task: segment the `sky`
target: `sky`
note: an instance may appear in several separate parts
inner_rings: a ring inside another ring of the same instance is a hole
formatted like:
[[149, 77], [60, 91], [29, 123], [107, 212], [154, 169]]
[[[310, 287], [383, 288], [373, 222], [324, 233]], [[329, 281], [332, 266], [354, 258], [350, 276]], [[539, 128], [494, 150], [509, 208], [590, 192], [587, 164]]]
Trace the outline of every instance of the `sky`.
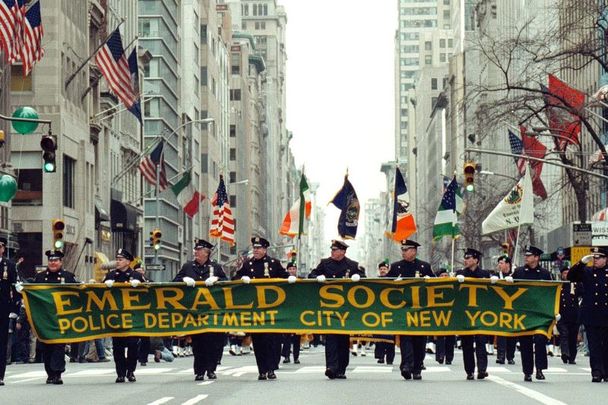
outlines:
[[[393, 0], [277, 0], [285, 8], [287, 15], [286, 48], [287, 54], [287, 105], [286, 114], [287, 128], [294, 133], [291, 146], [298, 167], [304, 166], [308, 180], [319, 184], [317, 199], [326, 210], [325, 227], [327, 240], [337, 238], [338, 209], [327, 204], [342, 186], [346, 169], [363, 208], [367, 199], [377, 197], [381, 191], [386, 191], [385, 177], [379, 170], [383, 162], [394, 160], [394, 37], [397, 24], [397, 3]], [[364, 222], [364, 213], [360, 217], [356, 241], [348, 242], [353, 248], [348, 253], [359, 253], [357, 247], [363, 237], [362, 226]]]

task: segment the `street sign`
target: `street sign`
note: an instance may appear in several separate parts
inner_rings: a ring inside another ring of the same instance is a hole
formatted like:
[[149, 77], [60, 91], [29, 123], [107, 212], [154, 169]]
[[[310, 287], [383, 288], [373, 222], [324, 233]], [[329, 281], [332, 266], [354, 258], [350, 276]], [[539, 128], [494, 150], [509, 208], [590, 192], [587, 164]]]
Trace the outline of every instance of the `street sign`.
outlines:
[[591, 254], [591, 247], [572, 247], [571, 250], [571, 256], [570, 261], [573, 265], [574, 264], [581, 260], [581, 258], [587, 255]]
[[573, 224], [572, 238], [573, 240], [573, 246], [590, 246], [592, 243], [592, 224], [588, 223], [582, 224]]
[[592, 241], [591, 246], [608, 246], [608, 222], [592, 222]]
[[145, 269], [149, 271], [164, 271], [165, 269], [165, 265], [163, 264], [149, 264], [145, 266]]

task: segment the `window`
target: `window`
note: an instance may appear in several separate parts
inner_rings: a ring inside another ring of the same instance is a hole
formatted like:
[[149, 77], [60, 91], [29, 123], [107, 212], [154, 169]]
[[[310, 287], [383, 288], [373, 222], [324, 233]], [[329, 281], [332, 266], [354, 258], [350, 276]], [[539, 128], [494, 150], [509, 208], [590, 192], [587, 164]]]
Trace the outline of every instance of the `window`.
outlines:
[[450, 0], [443, 0], [443, 4], [446, 5], [450, 6], [448, 5], [450, 5]]
[[201, 173], [206, 174], [208, 173], [208, 155], [207, 153], [203, 153], [202, 155], [201, 153]]
[[263, 15], [266, 15], [264, 16], [268, 15], [268, 6], [269, 5], [265, 4], [263, 6]]
[[446, 46], [446, 40], [444, 39], [440, 39], [440, 48], [445, 48]]
[[240, 101], [241, 99], [241, 90], [239, 89], [234, 89], [230, 90], [230, 100], [233, 101]]
[[230, 159], [231, 161], [235, 161], [236, 159], [236, 148], [230, 148]]
[[200, 76], [201, 84], [202, 86], [206, 86], [208, 85], [207, 70], [207, 66], [201, 66], [200, 71]]
[[234, 138], [235, 136], [236, 138], [236, 125], [230, 125], [230, 137]]
[[240, 74], [240, 54], [238, 53], [232, 53], [231, 56], [231, 74], [236, 75]]
[[236, 201], [237, 203], [236, 196], [234, 195], [230, 195], [229, 198], [229, 200], [231, 208], [237, 207], [236, 206]]
[[445, 53], [441, 53], [440, 56], [440, 62], [446, 62], [447, 60], [447, 58]]
[[450, 18], [450, 10], [448, 9], [449, 10], [444, 10], [443, 13], [443, 17], [445, 20], [449, 20]]
[[242, 11], [243, 15], [244, 16], [248, 16], [249, 14], [249, 6], [248, 4], [244, 4], [243, 7]]
[[427, 51], [431, 51], [432, 49], [432, 42], [430, 41], [425, 41], [425, 50]]
[[253, 4], [252, 7], [252, 14], [253, 16], [257, 16], [258, 14], [258, 6], [257, 4]]
[[425, 65], [431, 65], [432, 63], [432, 55], [425, 55]]
[[23, 66], [20, 64], [16, 64], [11, 66], [11, 92], [19, 92], [32, 91], [32, 74], [24, 77], [23, 72]]
[[42, 188], [43, 184], [43, 177], [41, 169], [20, 169], [17, 181], [18, 185], [16, 194], [12, 201], [12, 206], [21, 205], [43, 205], [43, 192]]
[[68, 156], [64, 154], [63, 157], [63, 206], [70, 208], [75, 208], [74, 197], [75, 197], [74, 193], [75, 187], [74, 183], [75, 181], [75, 167], [76, 161]]
[[236, 172], [230, 172], [229, 175], [229, 183], [236, 183]]
[[448, 47], [451, 48], [453, 47], [453, 39], [448, 39]]
[[201, 24], [200, 27], [200, 40], [201, 44], [206, 44], [207, 42], [207, 25], [205, 24]]
[[431, 81], [431, 89], [433, 90], [437, 90], [437, 80], [436, 78], [432, 78]]

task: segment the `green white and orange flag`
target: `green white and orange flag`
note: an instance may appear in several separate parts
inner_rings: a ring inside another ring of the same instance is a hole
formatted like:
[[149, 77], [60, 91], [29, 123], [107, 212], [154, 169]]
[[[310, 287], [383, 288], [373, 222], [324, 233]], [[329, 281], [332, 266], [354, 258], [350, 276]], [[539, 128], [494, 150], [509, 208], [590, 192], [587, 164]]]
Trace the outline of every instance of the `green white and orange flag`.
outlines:
[[303, 232], [304, 224], [304, 220], [310, 218], [311, 210], [311, 200], [309, 187], [304, 173], [302, 173], [300, 184], [300, 193], [299, 197], [287, 213], [279, 230], [279, 234], [291, 237], [300, 236]]
[[192, 180], [191, 171], [186, 171], [181, 178], [172, 188], [172, 190], [185, 213], [191, 218], [198, 213], [200, 204], [200, 202], [206, 197], [197, 191], [192, 184]]

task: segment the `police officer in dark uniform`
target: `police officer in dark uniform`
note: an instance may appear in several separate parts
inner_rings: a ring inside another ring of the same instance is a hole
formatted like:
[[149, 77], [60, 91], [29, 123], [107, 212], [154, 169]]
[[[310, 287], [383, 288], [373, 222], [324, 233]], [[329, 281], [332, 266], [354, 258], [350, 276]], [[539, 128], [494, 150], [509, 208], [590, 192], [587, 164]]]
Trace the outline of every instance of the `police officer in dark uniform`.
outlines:
[[[418, 278], [422, 277], [426, 278], [435, 277], [433, 272], [429, 263], [417, 259], [417, 248], [421, 245], [412, 240], [403, 240], [401, 243], [402, 260], [392, 263], [386, 277], [405, 278]], [[425, 356], [426, 336], [400, 335], [399, 338], [400, 342], [401, 360], [400, 368], [401, 374], [406, 380], [410, 380], [412, 377], [416, 380], [420, 380]]]
[[19, 281], [15, 264], [3, 256], [5, 251], [7, 240], [0, 237], [0, 386], [4, 385], [8, 341], [9, 317], [17, 318], [18, 309], [17, 304], [19, 297], [15, 288], [15, 284]]
[[[375, 335], [374, 337], [380, 339], [375, 342], [375, 347], [374, 354], [376, 359], [379, 364], [385, 364], [392, 365], [395, 357], [395, 337], [392, 335]], [[389, 265], [388, 261], [383, 261], [378, 264], [378, 275], [381, 277], [386, 277], [388, 273], [389, 269]]]
[[[194, 246], [194, 260], [185, 263], [173, 281], [178, 282], [182, 281], [191, 287], [195, 287], [196, 281], [204, 281], [208, 288], [218, 281], [225, 281], [227, 278], [222, 266], [210, 259], [210, 255], [214, 245], [203, 239], [198, 239]], [[192, 335], [192, 346], [194, 358], [194, 367], [195, 381], [200, 381], [204, 380], [205, 372], [209, 379], [213, 380], [217, 378], [215, 371], [219, 360], [218, 355], [222, 345], [223, 339], [223, 333], [209, 332]]]
[[[456, 335], [447, 335], [445, 336], [437, 336], [435, 340], [436, 346], [436, 351], [435, 356], [436, 360], [439, 364], [443, 364], [445, 362], [446, 365], [451, 365], [453, 361], [454, 357], [454, 351], [456, 340]], [[447, 268], [442, 268], [436, 272], [436, 277], [449, 277], [450, 275]]]
[[[532, 382], [532, 377], [533, 367], [536, 366], [536, 379], [541, 380], [546, 379], [542, 371], [548, 367], [548, 363], [546, 346], [547, 338], [543, 335], [538, 334], [533, 336], [519, 336], [522, 365], [524, 376], [524, 381]], [[542, 250], [533, 246], [527, 246], [525, 253], [525, 266], [516, 268], [512, 275], [512, 279], [519, 280], [551, 280], [551, 276], [550, 272], [539, 265], [540, 256], [544, 253]]]
[[585, 327], [588, 342], [592, 382], [608, 381], [608, 266], [607, 261], [608, 247], [594, 247], [591, 255], [583, 257], [581, 261], [572, 266], [567, 277], [569, 281], [582, 283], [582, 302], [580, 310], [580, 318]]
[[[560, 318], [557, 323], [557, 327], [559, 334], [561, 357], [564, 364], [576, 364], [577, 346], [577, 339], [580, 326], [579, 317], [579, 289], [574, 281], [563, 285], [560, 296], [560, 308], [559, 310]], [[561, 280], [568, 281], [569, 267], [561, 267], [560, 270]]]
[[[233, 279], [240, 279], [246, 284], [250, 283], [252, 279], [288, 278], [290, 282], [295, 282], [297, 278], [288, 275], [278, 259], [267, 256], [267, 252], [270, 242], [262, 237], [253, 237], [251, 240], [253, 251], [253, 256], [244, 262], [242, 266], [236, 273]], [[269, 333], [252, 333], [252, 339], [256, 361], [259, 373], [258, 380], [273, 380], [277, 378], [274, 370], [278, 368], [277, 354], [280, 361], [280, 335]]]
[[[358, 282], [361, 277], [365, 277], [365, 273], [361, 271], [357, 262], [346, 257], [347, 244], [338, 240], [332, 240], [331, 247], [331, 254], [329, 258], [322, 259], [316, 268], [309, 274], [308, 278], [316, 278], [318, 282], [324, 283], [327, 279], [344, 278], [349, 278], [353, 281]], [[349, 358], [350, 336], [345, 334], [325, 334], [325, 350], [326, 368], [325, 375], [330, 379], [346, 379], [346, 369], [349, 363]]]
[[[513, 337], [497, 336], [497, 355], [496, 364], [505, 364], [506, 361], [511, 365], [515, 364], [514, 358], [516, 349], [517, 338]], [[498, 268], [496, 274], [499, 279], [503, 280], [508, 277], [511, 277], [512, 269], [511, 259], [506, 255], [502, 255], [497, 260], [497, 266]]]
[[[61, 375], [65, 370], [65, 344], [50, 344], [40, 342], [36, 343], [41, 346], [45, 370], [47, 374], [47, 378], [46, 383], [59, 385], [63, 383]], [[50, 250], [45, 253], [48, 259], [47, 269], [35, 275], [34, 283], [57, 283], [61, 284], [72, 283], [78, 283], [74, 274], [63, 269], [63, 261], [64, 253], [58, 250]]]
[[[283, 338], [281, 354], [284, 358], [283, 363], [290, 363], [290, 356], [292, 352], [295, 365], [296, 364], [300, 364], [299, 358], [300, 350], [300, 342], [301, 336], [298, 334], [291, 333], [289, 334], [285, 334]], [[289, 262], [286, 267], [289, 275], [298, 278], [297, 273], [297, 264], [294, 262]]]
[[[466, 335], [461, 337], [464, 366], [467, 376], [467, 380], [474, 380], [475, 360], [477, 360], [477, 379], [483, 379], [488, 376], [487, 369], [487, 354], [486, 350], [487, 336], [481, 335]], [[490, 273], [486, 270], [481, 269], [479, 265], [481, 257], [481, 252], [471, 248], [466, 248], [464, 255], [464, 269], [457, 271], [456, 277], [459, 282], [464, 282], [466, 278], [491, 278]], [[493, 284], [499, 279], [494, 275], [492, 279]]]
[[[136, 381], [134, 373], [137, 364], [138, 354], [138, 346], [139, 338], [132, 336], [126, 336], [122, 337], [113, 337], [113, 355], [117, 374], [116, 383], [124, 383], [126, 377], [130, 383]], [[125, 249], [117, 249], [116, 256], [116, 268], [108, 272], [104, 280], [105, 285], [110, 288], [117, 283], [129, 284], [133, 287], [137, 287], [143, 280], [142, 274], [130, 268], [130, 264], [133, 259], [133, 255]], [[127, 355], [125, 360], [125, 347], [127, 350]]]

